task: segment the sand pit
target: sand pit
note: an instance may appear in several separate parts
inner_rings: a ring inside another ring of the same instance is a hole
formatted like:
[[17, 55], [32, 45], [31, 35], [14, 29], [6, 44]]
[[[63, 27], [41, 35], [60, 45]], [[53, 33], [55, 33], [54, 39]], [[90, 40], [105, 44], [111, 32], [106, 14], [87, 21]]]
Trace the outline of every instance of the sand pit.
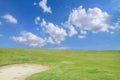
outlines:
[[13, 65], [9, 65], [0, 67], [0, 80], [25, 80], [26, 77], [27, 79], [27, 77], [32, 75], [33, 74], [47, 70], [48, 70], [48, 67], [46, 66], [35, 64], [15, 64]]

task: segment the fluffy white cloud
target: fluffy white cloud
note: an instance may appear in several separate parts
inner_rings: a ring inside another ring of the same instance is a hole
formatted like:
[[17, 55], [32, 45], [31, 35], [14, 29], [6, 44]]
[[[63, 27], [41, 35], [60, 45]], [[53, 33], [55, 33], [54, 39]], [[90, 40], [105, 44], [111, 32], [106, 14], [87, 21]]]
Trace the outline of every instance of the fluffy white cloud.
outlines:
[[83, 39], [87, 37], [83, 35], [79, 35], [78, 37], [79, 39]]
[[48, 42], [49, 42], [53, 44], [59, 44], [63, 41], [65, 40], [65, 36], [67, 36], [66, 30], [64, 30], [64, 29], [59, 27], [58, 25], [54, 25], [54, 24], [50, 22], [46, 22], [43, 18], [41, 25], [41, 27], [42, 25], [44, 29], [43, 29], [45, 33], [49, 35]]
[[23, 43], [31, 47], [40, 47], [45, 45], [46, 40], [42, 38], [37, 36], [30, 32], [28, 32], [24, 31], [19, 34], [21, 35], [17, 37], [15, 36], [11, 37], [11, 39], [17, 42]]
[[4, 18], [7, 22], [15, 24], [17, 24], [17, 22], [18, 22], [16, 18], [9, 14], [5, 14], [5, 15], [1, 17]]
[[35, 20], [35, 24], [39, 25], [37, 24], [41, 23], [38, 21], [40, 21], [40, 17], [36, 17]]
[[[79, 29], [80, 33], [81, 34], [87, 34], [87, 31], [94, 32], [92, 33], [103, 32], [109, 32], [109, 28], [110, 30], [112, 26], [113, 28], [113, 26], [109, 24], [110, 15], [106, 12], [103, 11], [99, 8], [90, 8], [87, 10], [81, 6], [79, 8], [73, 9], [69, 16], [68, 21], [66, 21], [65, 26], [67, 26], [67, 27], [70, 31], [70, 33], [70, 34], [75, 35], [71, 33], [74, 33], [72, 32], [71, 31], [76, 28], [77, 28], [77, 32]], [[75, 31], [76, 33], [76, 30]]]
[[55, 44], [55, 43], [52, 38], [53, 37], [48, 37], [47, 41], [48, 43]]
[[44, 12], [52, 13], [51, 8], [47, 6], [47, 0], [43, 0], [39, 2], [39, 6], [42, 8]]
[[75, 29], [73, 25], [72, 25], [68, 22], [67, 22], [64, 24], [62, 25], [64, 26], [70, 30], [68, 33], [70, 37], [71, 37], [76, 34], [78, 34], [77, 30]]

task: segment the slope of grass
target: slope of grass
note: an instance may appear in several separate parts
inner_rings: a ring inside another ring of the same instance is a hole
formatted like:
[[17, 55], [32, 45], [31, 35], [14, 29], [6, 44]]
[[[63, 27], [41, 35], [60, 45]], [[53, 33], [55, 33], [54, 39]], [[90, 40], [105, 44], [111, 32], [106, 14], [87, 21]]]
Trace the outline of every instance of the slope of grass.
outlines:
[[48, 65], [50, 66], [50, 70], [40, 73], [33, 75], [26, 79], [27, 80], [120, 80], [120, 51], [88, 51], [70, 50], [57, 50], [33, 49], [0, 49], [0, 63], [1, 67], [2, 65], [18, 63], [36, 63]]

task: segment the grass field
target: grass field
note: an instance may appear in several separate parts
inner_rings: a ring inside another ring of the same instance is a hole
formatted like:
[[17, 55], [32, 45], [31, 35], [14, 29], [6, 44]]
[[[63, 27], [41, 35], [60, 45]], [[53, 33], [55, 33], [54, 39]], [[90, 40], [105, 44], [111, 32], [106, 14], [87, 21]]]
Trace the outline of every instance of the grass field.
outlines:
[[37, 63], [46, 65], [50, 66], [50, 69], [47, 71], [32, 75], [25, 80], [120, 80], [120, 51], [89, 51], [71, 50], [54, 50], [36, 49], [0, 49], [0, 66], [9, 64], [20, 63]]

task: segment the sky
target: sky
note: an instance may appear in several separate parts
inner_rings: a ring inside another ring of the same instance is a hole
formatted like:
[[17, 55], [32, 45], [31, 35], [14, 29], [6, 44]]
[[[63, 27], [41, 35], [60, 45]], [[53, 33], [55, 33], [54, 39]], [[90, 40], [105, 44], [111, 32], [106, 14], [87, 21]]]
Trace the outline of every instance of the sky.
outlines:
[[0, 0], [0, 48], [39, 48], [60, 49], [70, 49], [89, 50], [119, 50], [120, 48], [120, 1], [118, 0], [13, 0]]

